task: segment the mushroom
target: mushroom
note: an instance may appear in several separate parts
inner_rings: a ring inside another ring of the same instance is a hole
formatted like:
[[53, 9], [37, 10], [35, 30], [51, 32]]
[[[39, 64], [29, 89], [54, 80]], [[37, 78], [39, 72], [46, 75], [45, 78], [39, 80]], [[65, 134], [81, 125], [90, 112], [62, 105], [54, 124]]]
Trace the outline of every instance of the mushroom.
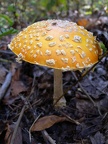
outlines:
[[[37, 22], [29, 26], [22, 31], [15, 37], [13, 39], [9, 45], [9, 48], [18, 56], [17, 61], [23, 60], [33, 64], [35, 64], [48, 67], [54, 69], [54, 94], [53, 98], [55, 103], [59, 97], [63, 94], [62, 77], [62, 71], [79, 70], [89, 67], [96, 63], [97, 63], [99, 55], [101, 55], [102, 52], [96, 39], [91, 32], [88, 31], [81, 26], [78, 26], [76, 23], [67, 21], [68, 20], [42, 20], [44, 21]], [[66, 106], [66, 101], [64, 97], [62, 97], [56, 104], [55, 106], [58, 107]]]

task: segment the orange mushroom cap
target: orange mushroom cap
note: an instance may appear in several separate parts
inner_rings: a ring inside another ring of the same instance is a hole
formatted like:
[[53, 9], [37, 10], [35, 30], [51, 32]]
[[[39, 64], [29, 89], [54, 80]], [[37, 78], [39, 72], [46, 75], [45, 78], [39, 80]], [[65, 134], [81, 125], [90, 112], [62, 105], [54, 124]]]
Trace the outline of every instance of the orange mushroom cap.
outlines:
[[101, 49], [92, 33], [87, 31], [84, 27], [80, 26], [73, 22], [71, 22], [64, 20], [45, 20], [47, 21], [43, 21], [37, 22], [29, 26], [22, 31], [14, 38], [13, 39], [9, 45], [9, 48], [18, 56], [17, 60], [24, 60], [33, 64], [36, 64], [44, 66], [51, 67], [49, 68], [61, 69], [65, 71], [70, 70], [82, 69], [86, 67], [89, 67], [94, 64], [98, 61], [98, 58], [102, 53]]

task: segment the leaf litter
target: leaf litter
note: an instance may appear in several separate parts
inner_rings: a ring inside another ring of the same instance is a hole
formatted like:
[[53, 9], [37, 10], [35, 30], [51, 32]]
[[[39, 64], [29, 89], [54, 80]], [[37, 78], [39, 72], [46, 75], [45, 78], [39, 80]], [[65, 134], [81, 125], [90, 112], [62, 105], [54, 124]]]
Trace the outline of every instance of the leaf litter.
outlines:
[[[11, 82], [6, 92], [4, 97], [1, 101], [0, 110], [0, 143], [6, 142], [6, 144], [10, 143], [12, 134], [14, 131], [16, 125], [15, 125], [20, 115], [23, 106], [26, 105], [25, 111], [24, 111], [20, 125], [17, 130], [17, 134], [15, 138], [15, 144], [19, 143], [21, 144], [30, 143], [29, 133], [28, 131], [31, 127], [31, 143], [45, 143], [45, 135], [42, 131], [46, 130], [48, 135], [47, 139], [51, 137], [57, 144], [82, 144], [80, 143], [89, 144], [101, 144], [108, 143], [108, 90], [108, 57], [103, 58], [101, 62], [96, 66], [94, 70], [89, 73], [80, 83], [82, 88], [78, 84], [72, 87], [65, 95], [67, 102], [67, 106], [60, 111], [53, 108], [52, 104], [53, 100], [53, 70], [49, 69], [39, 66], [35, 66], [24, 62], [20, 65], [13, 63], [14, 59], [14, 55], [9, 53], [5, 47], [6, 54], [0, 56], [8, 61], [3, 61], [0, 67], [0, 85], [2, 85], [5, 79], [8, 72], [11, 71], [13, 75]], [[91, 26], [91, 30], [97, 35], [97, 39], [103, 42], [108, 49], [108, 37], [105, 31], [107, 27], [100, 30], [93, 29]], [[64, 90], [66, 90], [70, 85], [74, 85], [76, 80], [71, 72], [63, 73]], [[80, 122], [80, 124], [71, 123], [67, 117], [69, 117]], [[96, 105], [94, 105], [87, 96], [82, 89], [83, 88], [91, 98], [92, 98]], [[41, 113], [41, 117], [33, 124], [35, 120]], [[75, 73], [78, 77], [80, 73], [76, 71]], [[9, 59], [13, 60], [12, 61], [8, 63]]]

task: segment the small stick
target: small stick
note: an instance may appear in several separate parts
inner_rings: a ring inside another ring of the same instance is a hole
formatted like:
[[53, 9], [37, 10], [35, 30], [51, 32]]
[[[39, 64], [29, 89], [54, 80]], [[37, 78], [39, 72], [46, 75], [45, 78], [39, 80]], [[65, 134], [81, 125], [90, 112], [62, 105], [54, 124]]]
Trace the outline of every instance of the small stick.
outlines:
[[[26, 106], [29, 105], [30, 107], [30, 104], [26, 102], [25, 103], [25, 104], [22, 109], [18, 118], [17, 123], [16, 121], [16, 126], [13, 133], [10, 144], [14, 144], [15, 139], [19, 125], [21, 121], [23, 115], [26, 109]], [[29, 95], [28, 95], [27, 99], [28, 101], [31, 94], [32, 94], [34, 89], [32, 88]], [[36, 121], [35, 119], [35, 121], [32, 125], [31, 128]], [[30, 136], [31, 136], [30, 132], [29, 135]], [[40, 113], [39, 117], [41, 115]], [[31, 129], [30, 127], [30, 131]], [[38, 118], [37, 117], [37, 119], [38, 119]]]
[[0, 57], [0, 62], [5, 63], [12, 63], [12, 61], [10, 60], [5, 59], [1, 58]]
[[[93, 103], [94, 107], [97, 107], [98, 109], [99, 114], [102, 115], [100, 111], [100, 108], [99, 107], [89, 95], [86, 91], [82, 86], [80, 82], [78, 82], [78, 84], [87, 97], [89, 98], [92, 103]], [[72, 73], [77, 81], [78, 81], [78, 79], [74, 73], [72, 71]]]
[[18, 119], [16, 123], [16, 126], [13, 133], [10, 144], [14, 144], [15, 142], [14, 143], [16, 135], [16, 134], [21, 120], [25, 110], [26, 105], [24, 105], [22, 109]]
[[4, 97], [7, 90], [11, 82], [12, 78], [12, 72], [9, 72], [7, 75], [5, 80], [3, 84], [0, 89], [0, 100]]
[[49, 141], [51, 144], [56, 144], [55, 140], [53, 140], [47, 132], [46, 130], [43, 130], [42, 133], [43, 136], [45, 141]]
[[59, 112], [63, 115], [68, 119], [69, 119], [69, 121], [76, 124], [76, 125], [80, 125], [80, 123], [76, 120], [72, 119], [71, 117], [67, 115], [63, 112], [60, 110]]
[[[80, 82], [78, 82], [79, 87], [80, 87], [85, 94], [90, 100], [93, 104], [95, 107], [96, 105], [96, 103], [94, 101], [89, 95], [86, 91], [82, 86]], [[72, 71], [72, 73], [77, 81], [78, 81], [78, 79], [74, 73]]]
[[12, 55], [15, 55], [10, 51], [4, 50], [0, 50], [0, 53]]
[[64, 93], [64, 94], [60, 96], [54, 104], [54, 107], [58, 101], [69, 91], [67, 90], [70, 90], [72, 86], [74, 86], [79, 82], [92, 70], [104, 57], [108, 55], [108, 51], [102, 55], [97, 63], [96, 63], [90, 68], [89, 69], [89, 70], [82, 74], [82, 76], [77, 80], [79, 81], [77, 81], [73, 84], [67, 88], [67, 89]]
[[29, 130], [29, 137], [31, 143], [31, 130], [33, 126], [37, 121], [41, 115], [41, 113], [35, 120], [32, 124]]

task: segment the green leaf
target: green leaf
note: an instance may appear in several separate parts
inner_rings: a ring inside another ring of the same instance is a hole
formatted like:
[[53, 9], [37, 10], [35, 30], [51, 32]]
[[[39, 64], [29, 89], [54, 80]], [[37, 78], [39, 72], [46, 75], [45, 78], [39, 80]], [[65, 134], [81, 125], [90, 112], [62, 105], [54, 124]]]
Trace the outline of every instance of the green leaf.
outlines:
[[1, 32], [4, 33], [5, 31], [5, 29], [3, 28], [1, 28]]
[[17, 30], [11, 27], [12, 28], [7, 29], [3, 28], [0, 29], [0, 37], [1, 39], [4, 35], [5, 36], [19, 32]]
[[7, 22], [8, 20], [9, 25], [12, 26], [14, 22], [9, 18], [10, 17], [4, 14], [0, 14], [0, 17], [6, 20]]
[[101, 42], [99, 42], [99, 44], [101, 48], [101, 50], [102, 48], [104, 53], [105, 51], [106, 53], [107, 49], [103, 43]]
[[15, 8], [14, 4], [10, 4], [7, 9], [9, 10], [7, 11], [14, 12], [15, 12]]
[[47, 3], [47, 8], [48, 10], [52, 9], [52, 8], [56, 3], [56, 1], [54, 0], [50, 0], [48, 4]]

